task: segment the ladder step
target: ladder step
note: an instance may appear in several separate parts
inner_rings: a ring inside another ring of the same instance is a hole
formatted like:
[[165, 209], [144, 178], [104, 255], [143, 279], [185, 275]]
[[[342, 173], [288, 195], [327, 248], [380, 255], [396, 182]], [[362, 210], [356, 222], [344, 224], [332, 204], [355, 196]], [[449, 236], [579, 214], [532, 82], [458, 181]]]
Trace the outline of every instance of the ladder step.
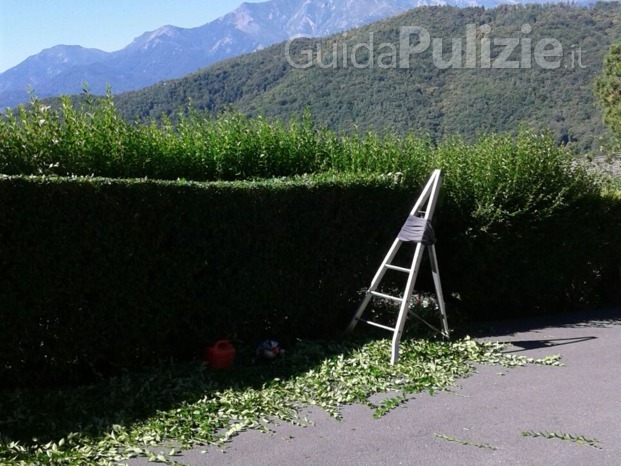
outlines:
[[370, 294], [374, 296], [379, 297], [386, 299], [395, 301], [403, 303], [402, 302], [404, 301], [403, 298], [393, 296], [374, 291], [371, 291]]
[[384, 266], [388, 269], [394, 270], [407, 273], [410, 273], [410, 269], [405, 268], [388, 264], [387, 264]]
[[376, 327], [389, 331], [394, 332], [396, 329], [392, 327], [387, 326], [374, 322], [362, 319], [357, 319], [360, 321], [372, 326]]

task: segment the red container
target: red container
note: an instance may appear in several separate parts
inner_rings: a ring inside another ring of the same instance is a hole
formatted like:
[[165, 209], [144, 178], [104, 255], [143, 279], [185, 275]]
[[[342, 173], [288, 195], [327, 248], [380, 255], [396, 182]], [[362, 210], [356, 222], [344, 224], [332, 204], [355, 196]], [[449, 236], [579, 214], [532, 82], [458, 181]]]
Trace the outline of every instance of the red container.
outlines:
[[235, 354], [235, 349], [229, 341], [225, 340], [219, 340], [213, 345], [205, 349], [205, 359], [211, 368], [219, 370], [220, 369], [226, 369], [232, 367]]

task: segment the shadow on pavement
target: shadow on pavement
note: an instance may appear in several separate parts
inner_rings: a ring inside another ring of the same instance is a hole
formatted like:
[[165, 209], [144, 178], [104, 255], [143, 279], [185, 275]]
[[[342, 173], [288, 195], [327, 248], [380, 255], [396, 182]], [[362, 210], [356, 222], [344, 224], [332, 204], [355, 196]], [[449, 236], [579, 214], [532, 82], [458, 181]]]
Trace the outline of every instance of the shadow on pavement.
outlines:
[[621, 325], [621, 307], [604, 309], [564, 313], [546, 314], [538, 316], [519, 319], [503, 320], [488, 322], [482, 322], [471, 325], [463, 331], [455, 332], [460, 334], [466, 332], [472, 337], [481, 338], [498, 338], [528, 331], [541, 330], [552, 327], [557, 328], [605, 328], [613, 326]]
[[544, 348], [548, 348], [565, 345], [580, 343], [596, 339], [598, 337], [588, 336], [586, 337], [550, 339], [540, 339], [516, 341], [514, 340], [506, 342], [514, 347], [522, 348], [520, 349], [511, 349], [502, 352], [507, 353], [515, 353], [530, 350]]

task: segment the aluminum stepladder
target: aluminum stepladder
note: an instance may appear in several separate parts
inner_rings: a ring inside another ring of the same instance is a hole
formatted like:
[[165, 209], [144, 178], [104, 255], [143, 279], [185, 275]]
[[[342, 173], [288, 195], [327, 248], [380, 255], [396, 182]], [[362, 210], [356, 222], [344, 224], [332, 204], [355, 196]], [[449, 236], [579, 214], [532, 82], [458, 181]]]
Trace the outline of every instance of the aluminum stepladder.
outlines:
[[[428, 249], [432, 274], [442, 321], [443, 330], [438, 329], [413, 312], [412, 314], [417, 318], [437, 332], [448, 338], [449, 330], [435, 247], [435, 236], [430, 224], [437, 202], [442, 179], [440, 170], [434, 170], [409, 216], [401, 231], [393, 243], [365, 294], [364, 299], [358, 308], [351, 322], [347, 328], [346, 333], [351, 332], [359, 321], [393, 332], [391, 362], [392, 366], [398, 362], [399, 354], [399, 345], [409, 310], [412, 296], [425, 249]], [[374, 297], [401, 303], [395, 328], [360, 318]], [[402, 297], [394, 296], [378, 292], [377, 289], [387, 270], [392, 270], [408, 274], [406, 286]], [[410, 269], [396, 266], [392, 262], [403, 242], [417, 242]]]

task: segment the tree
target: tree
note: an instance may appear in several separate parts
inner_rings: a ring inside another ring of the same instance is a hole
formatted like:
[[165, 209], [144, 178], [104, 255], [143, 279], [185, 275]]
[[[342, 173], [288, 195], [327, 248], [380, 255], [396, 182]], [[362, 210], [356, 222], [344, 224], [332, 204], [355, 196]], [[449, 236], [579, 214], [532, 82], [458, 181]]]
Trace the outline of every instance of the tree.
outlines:
[[611, 47], [605, 59], [603, 72], [595, 82], [595, 90], [598, 100], [604, 111], [604, 121], [610, 128], [617, 139], [617, 144], [621, 146], [621, 42]]

